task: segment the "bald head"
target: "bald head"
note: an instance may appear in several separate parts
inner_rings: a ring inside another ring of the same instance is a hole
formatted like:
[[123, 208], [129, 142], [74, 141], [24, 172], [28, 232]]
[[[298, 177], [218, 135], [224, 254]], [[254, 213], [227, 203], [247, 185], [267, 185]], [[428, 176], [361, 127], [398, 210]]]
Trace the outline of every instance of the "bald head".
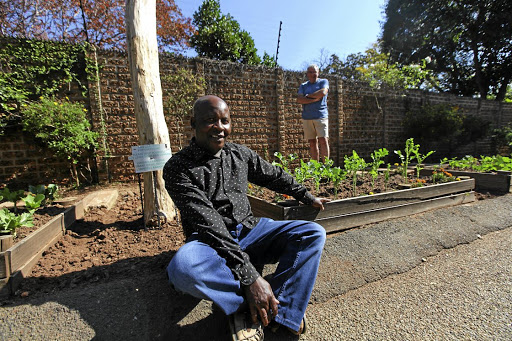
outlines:
[[227, 104], [220, 98], [216, 96], [212, 95], [203, 96], [196, 100], [193, 107], [193, 116], [196, 120], [200, 116], [204, 114], [215, 110], [219, 110], [223, 111], [227, 109]]

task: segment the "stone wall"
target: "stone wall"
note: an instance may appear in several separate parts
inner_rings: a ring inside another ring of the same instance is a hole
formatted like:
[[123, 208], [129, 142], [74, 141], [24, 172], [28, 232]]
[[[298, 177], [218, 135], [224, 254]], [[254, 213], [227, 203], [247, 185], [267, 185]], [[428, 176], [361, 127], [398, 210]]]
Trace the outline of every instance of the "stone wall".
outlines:
[[[263, 157], [273, 160], [273, 153], [278, 150], [284, 154], [296, 153], [302, 158], [308, 158], [308, 144], [303, 138], [301, 115], [301, 105], [296, 103], [296, 95], [299, 84], [305, 80], [305, 73], [196, 58], [188, 58], [166, 54], [160, 56], [160, 71], [162, 75], [174, 72], [178, 68], [187, 68], [206, 79], [206, 94], [214, 94], [224, 99], [229, 105], [234, 125], [231, 141], [244, 144], [255, 150]], [[402, 122], [406, 111], [426, 104], [447, 103], [460, 106], [466, 113], [479, 116], [493, 123], [493, 127], [500, 127], [512, 121], [512, 105], [490, 101], [417, 91], [404, 93], [374, 90], [362, 84], [344, 82], [333, 76], [327, 76], [330, 86], [328, 101], [329, 113], [331, 156], [337, 165], [342, 163], [344, 155], [351, 154], [354, 149], [361, 156], [367, 159], [373, 150], [384, 147], [391, 151], [395, 149], [403, 149], [405, 140], [403, 133]], [[134, 113], [134, 107], [128, 63], [126, 54], [112, 51], [99, 51], [97, 56], [100, 66], [100, 89], [93, 82], [89, 86], [93, 130], [104, 133], [100, 143], [108, 148], [108, 158], [101, 151], [96, 161], [100, 180], [127, 181], [136, 179], [132, 162], [128, 158], [131, 154], [131, 147], [139, 144]], [[0, 183], [27, 178], [30, 182], [66, 179], [62, 163], [55, 160], [39, 149], [34, 152], [34, 143], [18, 130], [0, 137], [0, 143], [2, 163], [0, 167]], [[178, 130], [179, 122], [166, 115], [172, 150], [176, 153], [180, 145], [185, 146], [192, 135], [189, 125], [190, 117], [186, 117], [179, 135]], [[489, 139], [473, 143], [458, 150], [459, 154], [469, 153], [476, 156], [490, 152]], [[164, 104], [171, 85], [163, 83]]]

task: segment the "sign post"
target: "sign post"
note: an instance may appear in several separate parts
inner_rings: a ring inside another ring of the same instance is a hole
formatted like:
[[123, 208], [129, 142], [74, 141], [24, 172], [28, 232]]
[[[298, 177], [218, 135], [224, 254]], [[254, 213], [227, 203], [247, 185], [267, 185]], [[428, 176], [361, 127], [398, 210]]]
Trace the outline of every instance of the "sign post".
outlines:
[[[156, 189], [156, 171], [162, 170], [165, 164], [170, 158], [172, 155], [170, 148], [168, 148], [166, 144], [147, 144], [149, 145], [132, 146], [132, 155], [128, 159], [133, 161], [136, 173], [138, 173], [139, 187], [141, 194], [142, 213], [144, 217], [144, 210], [141, 186], [140, 177], [140, 173], [153, 172], [153, 177], [154, 183], [156, 211], [159, 212], [157, 192]], [[157, 213], [158, 227], [160, 227], [160, 215]], [[146, 225], [143, 217], [144, 227], [146, 230]]]

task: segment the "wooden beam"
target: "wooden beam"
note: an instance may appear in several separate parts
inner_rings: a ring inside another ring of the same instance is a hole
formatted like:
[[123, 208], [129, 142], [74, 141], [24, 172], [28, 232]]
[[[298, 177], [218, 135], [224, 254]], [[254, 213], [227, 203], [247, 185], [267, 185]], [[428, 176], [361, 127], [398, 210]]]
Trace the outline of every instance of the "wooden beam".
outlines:
[[473, 191], [466, 193], [462, 193], [426, 200], [419, 202], [410, 203], [389, 207], [338, 216], [315, 220], [316, 222], [323, 226], [327, 232], [336, 232], [359, 226], [414, 214], [420, 213], [439, 208], [457, 205], [472, 202], [476, 199]]

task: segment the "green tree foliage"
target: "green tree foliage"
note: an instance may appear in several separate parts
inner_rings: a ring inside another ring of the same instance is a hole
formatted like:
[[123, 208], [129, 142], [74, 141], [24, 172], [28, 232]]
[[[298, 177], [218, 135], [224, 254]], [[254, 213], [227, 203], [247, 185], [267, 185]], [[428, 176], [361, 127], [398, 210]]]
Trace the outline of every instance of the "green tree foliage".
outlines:
[[435, 81], [430, 70], [427, 69], [428, 59], [422, 60], [420, 64], [402, 65], [390, 61], [389, 54], [380, 52], [378, 45], [376, 45], [362, 53], [352, 54], [348, 55], [344, 61], [334, 54], [330, 58], [329, 63], [324, 70], [324, 72], [340, 75], [344, 80], [359, 81], [367, 82], [374, 88], [386, 87], [396, 89], [430, 89], [435, 87]]
[[425, 105], [418, 110], [411, 110], [406, 113], [406, 117], [404, 121], [404, 134], [413, 138], [418, 141], [420, 145], [435, 149], [439, 151], [440, 157], [449, 155], [454, 151], [457, 146], [463, 145], [474, 141], [487, 135], [491, 123], [476, 116], [464, 114], [462, 110], [458, 107], [447, 104], [438, 104], [436, 105]]
[[271, 56], [266, 52], [265, 51], [262, 60], [262, 64], [268, 67], [273, 68], [275, 68], [279, 65], [276, 63], [275, 56]]
[[383, 25], [382, 38], [382, 45], [384, 52], [388, 52], [392, 61], [403, 65], [418, 63], [428, 57], [433, 61], [427, 66], [432, 69], [440, 82], [440, 90], [460, 95], [470, 96], [478, 95], [482, 98], [492, 97], [501, 102], [505, 98], [508, 86], [512, 79], [512, 2], [508, 0], [468, 0], [464, 1], [444, 0], [389, 0], [385, 8], [386, 18]]
[[197, 28], [197, 32], [190, 38], [190, 45], [195, 49], [199, 56], [219, 60], [225, 60], [247, 64], [260, 64], [261, 60], [257, 53], [254, 42], [249, 33], [241, 29], [239, 23], [229, 14], [225, 15], [221, 13], [220, 8], [219, 0], [205, 0], [193, 16], [193, 23]]

